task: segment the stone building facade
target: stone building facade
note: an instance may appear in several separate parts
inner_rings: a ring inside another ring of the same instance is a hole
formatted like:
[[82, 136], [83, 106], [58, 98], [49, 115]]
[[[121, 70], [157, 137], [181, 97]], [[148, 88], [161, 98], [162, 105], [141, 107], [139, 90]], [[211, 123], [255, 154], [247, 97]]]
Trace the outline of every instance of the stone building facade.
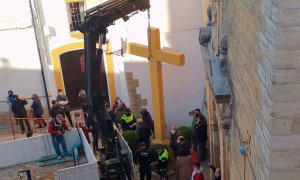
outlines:
[[[210, 148], [211, 158], [214, 164], [221, 165], [222, 171], [222, 179], [238, 180], [243, 179], [279, 179], [299, 179], [300, 171], [300, 110], [300, 101], [299, 97], [300, 81], [299, 75], [300, 61], [300, 0], [253, 0], [249, 1], [239, 0], [221, 0], [215, 1], [203, 0], [202, 7], [204, 24], [208, 24], [211, 40], [201, 45], [202, 55], [206, 65], [207, 85], [207, 102], [209, 113]], [[201, 30], [203, 42], [205, 26]], [[224, 43], [227, 51], [223, 53]], [[218, 86], [223, 86], [220, 93]], [[219, 69], [213, 68], [219, 65]]]

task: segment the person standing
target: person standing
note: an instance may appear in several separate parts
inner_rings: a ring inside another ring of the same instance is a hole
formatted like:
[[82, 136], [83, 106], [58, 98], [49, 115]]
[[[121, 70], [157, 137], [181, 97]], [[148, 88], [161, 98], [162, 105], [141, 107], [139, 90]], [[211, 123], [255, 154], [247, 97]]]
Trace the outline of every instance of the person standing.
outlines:
[[124, 104], [123, 103], [119, 103], [117, 107], [114, 111], [115, 122], [118, 128], [120, 129], [120, 127], [122, 123], [122, 118], [125, 112]]
[[[51, 135], [52, 141], [54, 148], [59, 160], [62, 159], [62, 156], [66, 157], [67, 155], [68, 157], [68, 153], [65, 141], [64, 136], [63, 136], [66, 130], [69, 131], [68, 126], [67, 128], [66, 122], [61, 114], [58, 114], [48, 125], [48, 131]], [[61, 145], [63, 152], [62, 154], [60, 150], [59, 144]]]
[[204, 120], [206, 123], [207, 125], [207, 119], [201, 112], [199, 108], [196, 108], [191, 114], [193, 115], [193, 119], [192, 121], [191, 128], [193, 129], [192, 138], [192, 142], [193, 146], [197, 152], [198, 150], [198, 146], [199, 146], [198, 142], [199, 142], [197, 139], [197, 135], [195, 131], [195, 125], [198, 121], [200, 119]]
[[52, 108], [50, 110], [50, 114], [51, 118], [55, 118], [58, 114], [61, 114], [64, 118], [65, 116], [65, 115], [64, 111], [61, 107], [56, 100], [52, 100]]
[[56, 100], [58, 101], [58, 105], [59, 103], [62, 107], [69, 122], [72, 127], [74, 127], [70, 113], [70, 107], [68, 99], [66, 95], [65, 96], [60, 88], [58, 91], [58, 97], [57, 95]]
[[84, 117], [85, 123], [87, 123], [88, 114], [88, 110], [87, 99], [85, 90], [81, 90], [79, 94], [79, 101]]
[[153, 138], [155, 138], [154, 135], [154, 123], [150, 114], [147, 110], [148, 109], [144, 108], [140, 111], [141, 118], [142, 116], [143, 121], [150, 130], [150, 132], [152, 131], [151, 135], [152, 134], [153, 134]]
[[149, 127], [146, 126], [148, 125], [144, 123], [142, 119], [138, 119], [137, 124], [137, 133], [139, 137], [139, 141], [142, 142], [146, 142], [149, 147], [150, 145], [150, 141], [151, 131]]
[[202, 162], [206, 160], [207, 153], [206, 152], [206, 142], [208, 137], [207, 134], [207, 124], [204, 119], [203, 116], [198, 116], [198, 117], [195, 122], [194, 129], [195, 134], [196, 138], [196, 145], [198, 145], [199, 146], [200, 160]]
[[135, 157], [135, 162], [136, 160], [139, 164], [139, 166], [140, 180], [144, 180], [144, 176], [145, 178], [145, 175], [147, 180], [151, 180], [151, 164], [154, 159], [153, 155], [149, 149], [147, 143], [145, 142], [141, 142], [140, 144], [140, 148], [137, 153]]
[[86, 125], [85, 121], [80, 121], [79, 124], [79, 126], [82, 130], [86, 138], [88, 143], [90, 144], [91, 142], [89, 136], [89, 134], [91, 131]]
[[99, 135], [97, 129], [98, 129], [97, 126], [98, 128], [97, 119], [95, 118], [88, 118], [87, 124], [86, 124], [89, 129], [90, 129], [93, 139], [93, 151], [94, 155], [97, 155], [97, 152], [95, 151], [100, 151], [99, 147], [98, 146], [98, 141]]
[[107, 118], [108, 118], [114, 123], [116, 123], [115, 118], [114, 112], [113, 112], [112, 108], [111, 108], [109, 103], [105, 103], [105, 109], [107, 114]]
[[169, 146], [170, 146], [174, 153], [175, 159], [177, 156], [177, 139], [179, 135], [178, 134], [177, 129], [175, 125], [172, 125], [171, 128], [171, 138]]
[[39, 118], [38, 120], [39, 124], [38, 128], [41, 128], [47, 126], [47, 124], [43, 118], [42, 120], [42, 117], [44, 113], [40, 100], [37, 94], [33, 94], [31, 100], [32, 98], [33, 102], [31, 106], [32, 110], [33, 110], [33, 114], [34, 118]]
[[180, 180], [183, 179], [189, 179], [191, 175], [192, 171], [192, 158], [190, 154], [190, 150], [189, 146], [185, 141], [184, 137], [183, 136], [179, 136], [177, 140], [178, 145], [177, 148], [177, 155], [178, 171], [178, 176]]
[[112, 110], [115, 111], [115, 109], [119, 106], [117, 105], [121, 104], [125, 107], [123, 108], [126, 108], [126, 106], [124, 102], [119, 98], [121, 97], [116, 97], [116, 98], [112, 107]]
[[[22, 118], [20, 119], [19, 120], [20, 128], [22, 132], [20, 133], [24, 134], [25, 133], [24, 120], [27, 127], [28, 132], [32, 132], [32, 130], [30, 124], [28, 120], [27, 112], [25, 108], [25, 105], [27, 105], [27, 101], [24, 99], [19, 99], [18, 95], [14, 95], [14, 101], [12, 105], [12, 110], [15, 115], [16, 118]], [[22, 119], [23, 118], [25, 119]]]
[[136, 120], [134, 116], [131, 112], [129, 108], [126, 108], [125, 110], [125, 114], [123, 115], [121, 119], [122, 119], [122, 122], [121, 123], [123, 131], [130, 130], [131, 130], [135, 131], [136, 129]]
[[162, 147], [158, 147], [156, 150], [157, 154], [157, 169], [159, 176], [160, 174], [161, 179], [166, 179], [168, 171], [168, 164], [169, 154], [167, 150], [168, 149], [163, 149]]
[[[14, 94], [12, 90], [9, 90], [8, 93], [7, 99], [7, 103], [9, 107], [9, 111], [11, 116], [12, 114], [14, 118], [15, 117], [16, 119], [16, 115], [13, 113], [12, 109], [12, 105], [14, 101]], [[18, 118], [16, 121], [17, 126], [19, 123]]]

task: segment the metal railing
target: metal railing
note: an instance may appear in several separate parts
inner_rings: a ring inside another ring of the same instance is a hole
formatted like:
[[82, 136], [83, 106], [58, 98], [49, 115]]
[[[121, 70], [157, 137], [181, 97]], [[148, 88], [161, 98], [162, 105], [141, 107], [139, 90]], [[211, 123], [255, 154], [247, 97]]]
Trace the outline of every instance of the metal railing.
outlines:
[[122, 149], [122, 150], [126, 150], [128, 158], [130, 164], [130, 168], [131, 172], [130, 172], [134, 178], [134, 166], [133, 155], [131, 150], [129, 146], [124, 138], [121, 133], [115, 125], [114, 128], [115, 128], [117, 132], [117, 136], [119, 140], [120, 145]]

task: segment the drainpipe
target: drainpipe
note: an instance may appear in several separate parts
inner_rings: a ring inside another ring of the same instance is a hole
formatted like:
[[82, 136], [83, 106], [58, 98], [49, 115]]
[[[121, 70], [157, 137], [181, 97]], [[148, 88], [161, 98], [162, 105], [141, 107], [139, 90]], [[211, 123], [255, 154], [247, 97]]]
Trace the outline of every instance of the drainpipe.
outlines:
[[34, 30], [36, 42], [39, 58], [40, 63], [41, 71], [43, 82], [45, 94], [47, 103], [48, 111], [49, 113], [50, 111], [50, 107], [49, 98], [46, 82], [45, 78], [44, 69], [42, 61], [42, 57], [41, 52], [39, 46], [40, 48], [40, 45], [38, 37], [38, 25], [35, 20], [34, 13], [34, 9], [33, 9], [31, 0], [29, 0], [31, 14], [32, 22]]

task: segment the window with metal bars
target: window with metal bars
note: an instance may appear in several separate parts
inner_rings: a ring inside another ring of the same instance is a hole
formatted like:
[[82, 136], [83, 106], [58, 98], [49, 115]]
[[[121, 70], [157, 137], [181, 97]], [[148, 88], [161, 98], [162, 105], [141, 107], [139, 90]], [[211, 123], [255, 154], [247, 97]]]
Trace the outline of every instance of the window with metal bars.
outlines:
[[84, 1], [80, 1], [82, 2], [76, 2], [68, 3], [69, 20], [70, 24], [70, 31], [77, 31], [78, 29], [78, 25], [82, 23], [83, 22], [84, 14]]

